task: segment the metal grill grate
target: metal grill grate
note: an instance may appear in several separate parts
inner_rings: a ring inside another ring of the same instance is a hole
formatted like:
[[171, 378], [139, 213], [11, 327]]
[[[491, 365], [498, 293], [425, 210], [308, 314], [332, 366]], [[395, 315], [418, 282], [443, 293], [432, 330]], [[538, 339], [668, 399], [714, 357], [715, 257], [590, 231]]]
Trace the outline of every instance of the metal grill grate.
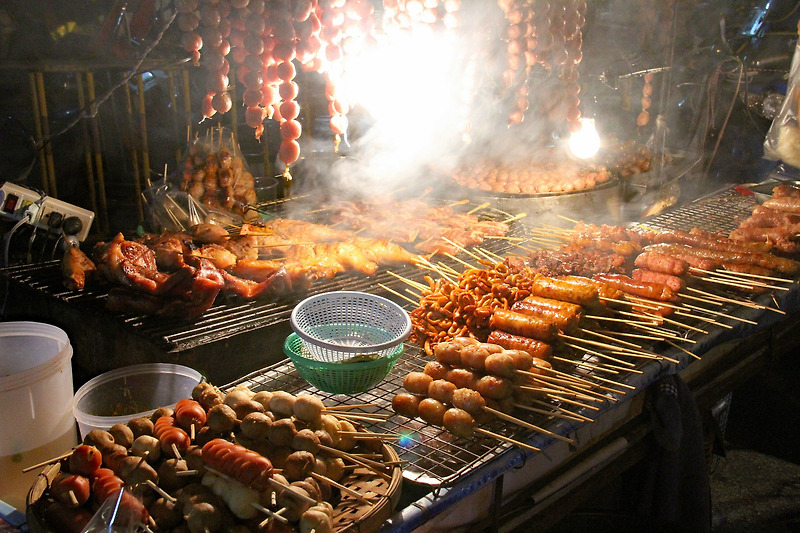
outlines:
[[[404, 468], [405, 479], [433, 487], [447, 487], [469, 472], [490, 462], [513, 446], [490, 437], [476, 436], [470, 439], [458, 438], [441, 428], [429, 425], [417, 419], [413, 420], [396, 414], [385, 423], [371, 428], [377, 432], [392, 433], [400, 437], [396, 448], [401, 459], [408, 461]], [[385, 381], [370, 391], [359, 394], [357, 400], [351, 397], [330, 395], [312, 388], [297, 375], [290, 363], [281, 363], [244, 377], [233, 384], [246, 384], [256, 390], [278, 388], [296, 393], [309, 392], [322, 396], [329, 404], [354, 403], [371, 403], [376, 406], [370, 410], [385, 413], [392, 413], [391, 404], [393, 396], [403, 390], [403, 380], [409, 372], [422, 370], [429, 359], [418, 347], [406, 344], [406, 352]], [[647, 225], [660, 228], [688, 230], [695, 226], [711, 231], [726, 233], [737, 226], [740, 219], [748, 217], [755, 201], [752, 197], [739, 195], [732, 189], [723, 191], [645, 221]], [[489, 431], [524, 442], [532, 431], [497, 420], [481, 426]], [[552, 429], [554, 418], [517, 409], [514, 416], [545, 429]], [[695, 340], [703, 336], [700, 332], [678, 328], [666, 324], [661, 327], [661, 331]], [[650, 361], [632, 358], [635, 364], [630, 371], [615, 375], [613, 379], [623, 383]], [[682, 319], [684, 324], [708, 331], [717, 327], [698, 320]], [[736, 306], [732, 304], [714, 309], [727, 312], [734, 310]], [[553, 402], [552, 408], [559, 407]], [[584, 359], [592, 357], [587, 354]]]
[[[128, 314], [111, 314], [112, 319], [122, 322], [129, 329], [170, 353], [183, 351], [229, 338], [239, 334], [275, 325], [287, 321], [293, 308], [301, 299], [314, 294], [344, 290], [379, 293], [379, 284], [398, 289], [402, 283], [389, 272], [408, 278], [418, 278], [418, 271], [415, 266], [381, 268], [374, 276], [368, 277], [352, 272], [345, 272], [329, 280], [317, 280], [309, 291], [287, 295], [271, 300], [255, 300], [247, 301], [234, 297], [219, 297], [213, 306], [196, 320]], [[106, 316], [105, 303], [107, 288], [99, 287], [78, 291], [70, 291], [64, 288], [58, 260], [40, 263], [10, 267], [0, 271], [0, 275], [5, 277], [11, 282], [36, 291], [48, 298], [56, 299], [67, 303], [79, 312], [94, 313]], [[489, 239], [481, 246], [490, 252], [501, 254], [508, 249], [507, 241], [500, 239]], [[493, 220], [505, 220], [509, 218], [508, 214], [492, 209], [481, 209], [479, 218]], [[285, 215], [287, 201], [265, 210], [276, 217]], [[524, 230], [520, 224], [512, 224], [509, 236], [518, 236]], [[444, 259], [452, 266], [457, 265], [455, 261]], [[317, 214], [315, 222], [325, 221]]]
[[757, 203], [754, 195], [742, 195], [736, 187], [728, 187], [722, 190], [646, 220], [642, 224], [659, 228], [688, 231], [696, 227], [708, 231], [726, 235], [739, 226], [740, 222], [750, 216], [753, 208]]

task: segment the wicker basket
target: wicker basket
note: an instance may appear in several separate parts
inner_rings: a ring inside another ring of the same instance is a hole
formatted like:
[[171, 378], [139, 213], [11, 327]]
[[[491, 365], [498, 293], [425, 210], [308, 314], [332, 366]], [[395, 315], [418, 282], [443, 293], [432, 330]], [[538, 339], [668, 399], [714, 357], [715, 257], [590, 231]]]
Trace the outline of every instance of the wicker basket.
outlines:
[[[334, 509], [333, 516], [334, 530], [341, 533], [375, 533], [389, 517], [400, 499], [403, 476], [401, 468], [396, 466], [399, 462], [399, 456], [391, 446], [382, 443], [380, 451], [384, 463], [396, 465], [386, 469], [386, 477], [382, 477], [366, 467], [359, 467], [339, 481], [345, 486], [362, 495], [371, 495], [372, 505], [368, 505], [351, 498], [341, 499]], [[28, 494], [26, 513], [28, 528], [31, 533], [61, 533], [49, 526], [44, 517], [44, 508], [51, 499], [46, 492], [60, 471], [60, 462], [45, 467], [36, 479]]]

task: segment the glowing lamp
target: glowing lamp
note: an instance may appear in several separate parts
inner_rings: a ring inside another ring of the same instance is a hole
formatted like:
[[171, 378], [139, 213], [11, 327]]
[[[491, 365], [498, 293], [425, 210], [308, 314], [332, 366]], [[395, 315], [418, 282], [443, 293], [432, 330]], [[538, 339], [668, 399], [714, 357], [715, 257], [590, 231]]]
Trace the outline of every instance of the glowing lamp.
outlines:
[[579, 158], [584, 159], [592, 157], [599, 151], [600, 145], [600, 138], [595, 126], [595, 119], [591, 118], [579, 118], [580, 128], [572, 133], [569, 140], [569, 147], [572, 154]]

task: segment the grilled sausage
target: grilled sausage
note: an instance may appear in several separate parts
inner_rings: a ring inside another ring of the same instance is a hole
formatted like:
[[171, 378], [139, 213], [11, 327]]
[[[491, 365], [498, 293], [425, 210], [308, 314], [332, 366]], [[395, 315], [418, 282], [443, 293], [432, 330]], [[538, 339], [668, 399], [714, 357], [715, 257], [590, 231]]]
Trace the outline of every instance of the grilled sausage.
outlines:
[[665, 285], [658, 283], [653, 283], [641, 281], [637, 281], [625, 275], [605, 274], [596, 274], [593, 278], [598, 281], [608, 284], [625, 292], [636, 296], [663, 301], [673, 300], [675, 296], [674, 291]]
[[558, 329], [557, 325], [539, 318], [525, 315], [521, 313], [509, 310], [497, 309], [493, 314], [490, 323], [491, 329], [498, 329], [516, 335], [547, 341], [555, 339], [558, 333]]
[[687, 262], [668, 255], [655, 252], [645, 252], [638, 255], [634, 262], [635, 266], [651, 271], [677, 276], [684, 276], [688, 271], [689, 265]]
[[582, 306], [589, 306], [597, 303], [599, 298], [597, 288], [591, 285], [578, 283], [574, 281], [550, 278], [537, 274], [534, 279], [530, 289], [532, 295], [563, 301]]
[[569, 312], [539, 305], [534, 301], [526, 300], [515, 302], [512, 307], [512, 311], [518, 312], [532, 317], [536, 317], [548, 322], [555, 324], [558, 329], [566, 332], [573, 331], [578, 327], [582, 314], [580, 306], [576, 306], [578, 310], [570, 314]]
[[500, 345], [509, 350], [521, 350], [535, 357], [543, 359], [550, 357], [552, 354], [552, 346], [539, 340], [513, 334], [498, 330], [494, 330], [489, 336], [488, 341]]
[[677, 276], [660, 272], [656, 272], [642, 268], [632, 270], [632, 279], [639, 281], [664, 284], [665, 285], [675, 292], [679, 292], [685, 288], [686, 284], [685, 280]]

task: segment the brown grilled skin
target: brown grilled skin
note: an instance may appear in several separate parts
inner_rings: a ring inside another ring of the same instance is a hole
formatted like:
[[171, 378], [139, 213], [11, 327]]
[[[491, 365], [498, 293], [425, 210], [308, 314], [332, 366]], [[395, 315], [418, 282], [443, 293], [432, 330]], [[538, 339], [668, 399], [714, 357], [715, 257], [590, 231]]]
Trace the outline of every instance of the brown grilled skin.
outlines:
[[668, 255], [655, 252], [642, 252], [635, 260], [633, 265], [650, 271], [659, 272], [670, 275], [679, 276], [685, 275], [688, 271], [689, 265], [686, 261]]
[[622, 291], [636, 296], [663, 301], [673, 300], [675, 297], [674, 291], [667, 286], [659, 283], [654, 283], [639, 281], [624, 275], [598, 274], [593, 277], [593, 279], [606, 283]]
[[534, 279], [530, 290], [532, 295], [567, 302], [585, 307], [598, 304], [599, 299], [599, 294], [597, 288], [592, 285], [575, 282], [571, 280], [555, 279], [540, 275], [536, 275]]
[[664, 284], [665, 285], [675, 292], [679, 292], [685, 288], [686, 284], [685, 280], [682, 278], [674, 275], [657, 272], [645, 269], [634, 269], [632, 272], [632, 277], [634, 280], [647, 282]]
[[546, 359], [552, 355], [552, 346], [539, 340], [512, 334], [504, 331], [495, 330], [488, 336], [488, 342], [500, 345], [504, 348], [512, 350], [521, 350], [526, 352], [535, 358]]
[[533, 338], [544, 341], [548, 341], [554, 339], [558, 333], [558, 327], [554, 323], [535, 317], [529, 316], [515, 311], [500, 309], [496, 309], [493, 314], [490, 323], [491, 329], [497, 329], [521, 336]]

